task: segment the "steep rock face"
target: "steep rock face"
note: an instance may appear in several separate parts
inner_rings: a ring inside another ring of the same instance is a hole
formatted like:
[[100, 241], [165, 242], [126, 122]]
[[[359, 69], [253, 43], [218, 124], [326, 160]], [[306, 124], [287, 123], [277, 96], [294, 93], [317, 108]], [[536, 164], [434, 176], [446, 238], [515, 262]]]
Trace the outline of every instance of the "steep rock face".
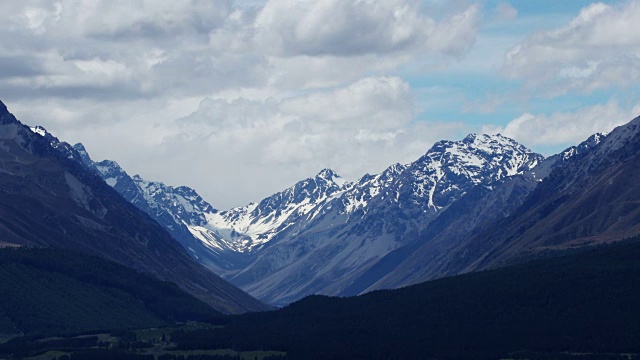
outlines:
[[[188, 292], [203, 300], [219, 311], [230, 313], [267, 309], [267, 307], [191, 260], [165, 230], [147, 215], [133, 206], [110, 187], [95, 173], [79, 162], [81, 155], [71, 147], [38, 134], [15, 119], [4, 104], [0, 103], [0, 195], [0, 236], [4, 243], [65, 248], [101, 256], [135, 269], [175, 283]], [[52, 146], [56, 142], [61, 146]]]

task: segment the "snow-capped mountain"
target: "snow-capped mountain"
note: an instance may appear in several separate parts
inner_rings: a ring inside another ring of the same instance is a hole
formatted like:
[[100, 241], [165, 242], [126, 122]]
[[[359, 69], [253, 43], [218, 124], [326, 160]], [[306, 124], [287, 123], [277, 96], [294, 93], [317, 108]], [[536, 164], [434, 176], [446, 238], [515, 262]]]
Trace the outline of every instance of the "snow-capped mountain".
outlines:
[[531, 170], [520, 175], [512, 176], [493, 183], [490, 187], [476, 187], [439, 214], [435, 220], [423, 231], [415, 235], [410, 243], [387, 255], [361, 276], [345, 291], [343, 295], [354, 295], [373, 290], [396, 288], [411, 285], [440, 277], [456, 275], [466, 270], [462, 265], [480, 261], [488, 255], [474, 249], [477, 245], [471, 240], [517, 212], [530, 195], [552, 170], [560, 168], [579, 158], [587, 156], [605, 138], [605, 134], [595, 134], [577, 146], [571, 146], [558, 154], [548, 157]]
[[[199, 261], [258, 298], [276, 305], [282, 305], [310, 294], [353, 295], [377, 289], [399, 287], [436, 277], [456, 274], [486, 257], [477, 247], [482, 245], [472, 240], [514, 214], [522, 212], [538, 187], [552, 173], [564, 172], [564, 184], [580, 183], [594, 170], [608, 165], [601, 161], [625, 146], [636, 133], [637, 120], [609, 134], [595, 134], [584, 142], [546, 159], [513, 140], [500, 135], [470, 135], [459, 141], [439, 141], [414, 163], [393, 165], [377, 175], [366, 175], [353, 182], [347, 182], [332, 170], [327, 169], [259, 202], [224, 211], [216, 210], [191, 188], [175, 187], [129, 175], [114, 161], [93, 162], [81, 143], [72, 147], [53, 138], [50, 143], [67, 158], [82, 161], [128, 200], [157, 220]], [[568, 172], [563, 169], [577, 161], [587, 162], [584, 166]], [[43, 128], [32, 128], [34, 132], [50, 137]], [[566, 191], [572, 191], [572, 186], [563, 185]]]
[[249, 265], [233, 274], [226, 274], [229, 279], [256, 296], [272, 303], [283, 304], [313, 293], [340, 295], [355, 279], [388, 253], [404, 245], [408, 240], [407, 236], [425, 228], [439, 213], [472, 189], [479, 186], [487, 186], [504, 178], [529, 171], [545, 158], [512, 140], [500, 135], [470, 135], [460, 141], [439, 141], [423, 156], [411, 164], [391, 166], [378, 175], [366, 175], [354, 183], [347, 183], [299, 216], [290, 217], [280, 225], [280, 230], [256, 256]]
[[245, 236], [246, 243], [241, 243], [235, 248], [239, 251], [248, 251], [269, 241], [292, 224], [292, 220], [299, 221], [301, 217], [308, 222], [332, 207], [338, 208], [338, 213], [347, 215], [361, 212], [363, 217], [369, 210], [371, 203], [385, 202], [398, 204], [411, 203], [426, 212], [434, 212], [442, 208], [465, 192], [467, 188], [483, 184], [488, 184], [509, 176], [528, 171], [544, 158], [512, 140], [499, 135], [492, 136], [471, 134], [460, 142], [442, 141], [434, 145], [430, 151], [414, 163], [408, 165], [394, 164], [378, 175], [366, 175], [354, 183], [347, 183], [332, 170], [326, 168], [313, 178], [307, 179], [282, 192], [247, 206], [217, 213], [209, 217], [208, 227], [221, 233], [225, 238]]
[[67, 158], [81, 163], [101, 176], [106, 183], [115, 189], [127, 200], [156, 219], [160, 218], [165, 215], [170, 216], [175, 224], [184, 224], [201, 225], [207, 222], [204, 214], [217, 211], [210, 204], [203, 200], [201, 196], [193, 189], [183, 186], [175, 187], [166, 185], [160, 182], [146, 181], [138, 175], [130, 176], [116, 161], [106, 160], [97, 163], [93, 161], [83, 145], [79, 143], [73, 146], [56, 138], [41, 126], [30, 127], [32, 132], [45, 138], [51, 146]]
[[207, 214], [207, 224], [203, 227], [220, 235], [235, 252], [251, 252], [270, 241], [275, 236], [312, 211], [321, 203], [342, 193], [350, 185], [331, 169], [324, 169], [315, 176], [301, 181], [292, 187], [264, 199], [258, 203], [252, 203], [246, 206], [220, 212], [211, 212]]
[[189, 253], [192, 257], [216, 272], [221, 272], [223, 268], [236, 267], [235, 263], [243, 264], [242, 259], [237, 259], [231, 251], [224, 247], [224, 239], [213, 233], [207, 231], [203, 226], [207, 224], [207, 215], [218, 213], [216, 209], [202, 198], [195, 190], [185, 186], [176, 187], [167, 185], [161, 182], [147, 181], [138, 175], [130, 176], [117, 162], [110, 160], [105, 160], [98, 162], [93, 162], [83, 145], [79, 143], [72, 147], [79, 154], [84, 164], [95, 169], [105, 182], [121, 194], [124, 198], [149, 215], [165, 228]]
[[527, 174], [538, 181], [541, 181], [549, 175], [553, 169], [560, 167], [566, 163], [571, 158], [584, 156], [589, 151], [604, 140], [609, 133], [597, 133], [592, 135], [587, 139], [578, 145], [570, 147], [557, 154], [550, 156], [543, 161], [531, 171]]
[[306, 214], [320, 202], [342, 190], [347, 183], [330, 169], [323, 170], [314, 177], [301, 181], [289, 189], [271, 196], [258, 203], [225, 211], [218, 211], [201, 197], [195, 190], [185, 186], [173, 187], [160, 182], [148, 181], [138, 175], [130, 176], [115, 161], [107, 160], [93, 162], [82, 144], [76, 144], [73, 148], [87, 165], [93, 167], [103, 179], [126, 199], [148, 214], [166, 228], [189, 252], [193, 257], [214, 271], [225, 275], [235, 272], [251, 261], [257, 249], [268, 242], [272, 237], [288, 227], [300, 217]]
[[555, 168], [528, 196], [520, 207], [509, 217], [493, 224], [487, 230], [467, 238], [464, 244], [448, 254], [448, 258], [441, 264], [447, 274], [476, 271], [539, 257], [545, 254], [588, 246], [599, 245], [640, 235], [640, 188], [637, 181], [640, 172], [640, 116], [628, 123], [618, 127], [605, 136], [596, 134], [578, 146], [579, 152], [569, 150], [560, 154], [574, 154], [565, 159], [564, 164]]
[[[185, 223], [191, 225], [202, 225], [206, 220], [204, 214], [216, 210], [208, 203], [194, 190], [185, 186], [175, 187], [166, 185], [160, 182], [146, 181], [138, 175], [131, 177], [114, 161], [106, 160], [94, 164], [106, 183], [113, 187], [128, 200], [155, 218], [162, 216], [166, 213], [177, 223]], [[74, 148], [83, 148], [81, 144], [76, 144]]]
[[[227, 259], [220, 257], [220, 252], [212, 251], [215, 247], [208, 247], [198, 238], [194, 237], [191, 230], [207, 223], [205, 214], [216, 213], [215, 209], [208, 203], [193, 189], [183, 186], [178, 187], [168, 186], [160, 182], [147, 181], [137, 175], [131, 176], [115, 161], [107, 160], [99, 162], [94, 162], [83, 145], [79, 143], [73, 146], [61, 141], [52, 135], [44, 128], [40, 126], [30, 127], [32, 132], [41, 136], [64, 157], [79, 163], [100, 177], [128, 201], [149, 215], [167, 230], [189, 253], [193, 257], [203, 264], [215, 270], [219, 267], [229, 266]], [[215, 243], [220, 243], [222, 239], [217, 239]]]
[[[67, 159], [73, 160], [82, 164], [82, 154], [78, 152], [68, 143], [60, 140], [47, 131], [44, 127], [40, 126], [30, 126], [29, 129], [34, 133], [44, 138], [49, 144], [53, 148], [63, 155]], [[95, 172], [95, 167], [91, 164], [84, 164], [88, 166], [90, 170]]]
[[355, 280], [388, 254], [407, 244], [451, 205], [473, 189], [481, 187], [491, 191], [492, 185], [515, 175], [528, 173], [545, 159], [541, 156], [505, 136], [472, 134], [460, 141], [440, 141], [415, 162], [406, 165], [394, 164], [378, 175], [366, 175], [354, 182], [347, 182], [329, 168], [257, 203], [224, 211], [218, 211], [188, 187], [174, 187], [130, 176], [114, 161], [93, 162], [81, 143], [71, 149], [87, 166], [95, 168], [102, 178], [128, 200], [162, 224], [199, 261], [260, 299], [281, 305], [313, 293], [342, 295]]
[[513, 140], [500, 135], [480, 135], [472, 134], [460, 141], [441, 141], [437, 143], [423, 156], [415, 162], [407, 166], [395, 185], [398, 202], [402, 200], [415, 204], [424, 211], [436, 211], [445, 207], [465, 193], [469, 188], [480, 185], [487, 185], [504, 178], [529, 171], [545, 158], [535, 153]]

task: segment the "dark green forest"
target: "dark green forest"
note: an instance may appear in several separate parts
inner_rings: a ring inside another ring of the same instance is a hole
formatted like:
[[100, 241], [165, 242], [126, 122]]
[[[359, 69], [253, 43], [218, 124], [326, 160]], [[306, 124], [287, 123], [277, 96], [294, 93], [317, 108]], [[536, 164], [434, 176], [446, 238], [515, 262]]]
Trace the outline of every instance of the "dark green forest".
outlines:
[[[99, 358], [156, 359], [237, 358], [241, 355], [215, 354], [214, 350], [227, 349], [235, 354], [246, 354], [251, 351], [294, 359], [555, 359], [563, 360], [616, 359], [639, 359], [640, 345], [640, 239], [636, 238], [621, 243], [577, 250], [509, 267], [436, 280], [400, 289], [380, 291], [349, 298], [311, 296], [277, 311], [220, 317], [166, 283], [144, 286], [147, 277], [99, 259], [42, 249], [0, 251], [3, 292], [11, 288], [15, 295], [3, 298], [1, 317], [4, 331], [38, 329], [40, 333], [68, 332], [79, 329], [136, 326], [141, 328], [164, 325], [176, 320], [192, 317], [210, 318], [216, 325], [157, 329], [154, 342], [134, 336], [132, 332], [112, 333], [117, 342], [107, 344], [94, 337], [42, 341], [37, 336], [17, 338], [0, 345], [0, 354], [18, 359], [20, 354], [35, 354], [58, 348], [67, 351], [71, 359]], [[214, 353], [198, 355], [204, 349]]]
[[596, 358], [619, 358], [619, 353], [640, 353], [640, 241], [633, 239], [621, 244], [585, 250], [567, 256], [553, 257], [511, 267], [441, 279], [401, 289], [375, 292], [352, 298], [333, 298], [321, 296], [311, 296], [275, 312], [249, 314], [228, 318], [228, 323], [224, 328], [177, 334], [173, 338], [179, 349], [232, 348], [238, 350], [270, 349], [287, 352], [289, 358], [379, 359], [538, 358], [572, 358], [569, 353], [591, 354]]
[[211, 320], [221, 315], [201, 301], [185, 293], [172, 283], [160, 281], [150, 276], [142, 274], [123, 266], [97, 257], [60, 250], [40, 248], [0, 248], [0, 327], [0, 334], [51, 335], [71, 334], [80, 332], [128, 328], [142, 328], [168, 325], [177, 321], [198, 320]]

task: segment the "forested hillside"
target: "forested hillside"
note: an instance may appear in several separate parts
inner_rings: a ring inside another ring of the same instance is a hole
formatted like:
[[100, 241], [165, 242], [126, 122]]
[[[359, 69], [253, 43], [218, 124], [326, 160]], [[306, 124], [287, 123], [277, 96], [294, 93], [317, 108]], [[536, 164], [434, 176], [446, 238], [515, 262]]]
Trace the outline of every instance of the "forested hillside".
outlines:
[[153, 327], [172, 324], [177, 321], [198, 320], [210, 320], [222, 315], [206, 304], [181, 290], [175, 284], [160, 281], [148, 275], [142, 274], [118, 264], [93, 256], [52, 249], [36, 248], [0, 249], [0, 327], [0, 334], [55, 335], [87, 331]]

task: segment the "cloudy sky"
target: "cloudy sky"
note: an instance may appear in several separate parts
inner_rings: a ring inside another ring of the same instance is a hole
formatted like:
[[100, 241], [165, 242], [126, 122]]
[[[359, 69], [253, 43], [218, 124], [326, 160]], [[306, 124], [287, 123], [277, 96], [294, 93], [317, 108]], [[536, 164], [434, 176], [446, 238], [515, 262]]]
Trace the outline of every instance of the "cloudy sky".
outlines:
[[65, 142], [83, 142], [96, 161], [107, 158], [118, 161], [129, 173], [175, 185], [191, 185], [216, 207], [223, 209], [261, 199], [329, 166], [351, 181], [367, 173], [377, 173], [393, 163], [414, 161], [439, 139], [459, 139], [472, 132], [500, 132], [547, 156], [581, 141], [594, 132], [608, 131], [640, 114], [640, 0], [607, 2], [540, 0], [485, 1], [405, 0], [180, 0], [2, 0], [0, 8], [0, 98], [24, 124], [42, 125]]

